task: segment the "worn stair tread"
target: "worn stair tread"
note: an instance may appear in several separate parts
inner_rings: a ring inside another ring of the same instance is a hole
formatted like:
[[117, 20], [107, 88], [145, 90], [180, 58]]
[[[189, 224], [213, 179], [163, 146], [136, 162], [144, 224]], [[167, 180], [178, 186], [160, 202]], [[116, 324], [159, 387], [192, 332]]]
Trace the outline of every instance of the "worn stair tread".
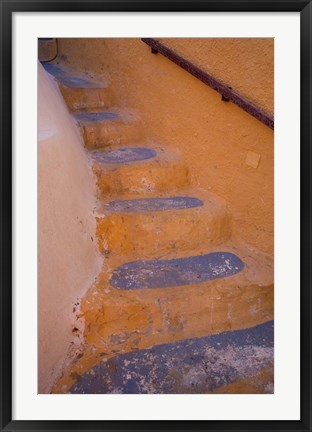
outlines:
[[[150, 192], [146, 194], [143, 192], [139, 195], [128, 193], [120, 195], [111, 195], [98, 205], [98, 209], [101, 213], [104, 206], [114, 201], [134, 201], [138, 200], [139, 205], [139, 200], [154, 199], [169, 199], [177, 197], [184, 199], [195, 198], [201, 201], [205, 204], [204, 201], [213, 197], [223, 202], [226, 207], [226, 200], [222, 198], [216, 193], [210, 189], [208, 190], [189, 184], [183, 187], [179, 187], [178, 189], [172, 189], [161, 191]], [[113, 207], [111, 209], [113, 212]]]
[[[169, 166], [175, 162], [178, 162], [186, 166], [187, 166], [181, 157], [180, 153], [176, 149], [160, 146], [152, 142], [136, 143], [135, 142], [128, 145], [114, 145], [107, 148], [101, 148], [87, 151], [89, 156], [94, 165], [104, 168], [106, 172], [110, 171], [115, 172], [124, 168], [127, 170], [139, 166], [152, 163], [157, 165], [157, 169], [164, 162]], [[185, 189], [185, 185], [182, 189]]]
[[218, 245], [230, 239], [231, 231], [231, 218], [227, 209], [225, 200], [214, 194], [200, 189], [188, 190], [188, 194], [128, 199], [109, 200], [98, 207], [96, 216], [97, 224], [97, 235], [100, 251], [105, 254], [114, 254], [123, 255], [132, 253], [132, 256], [147, 259], [155, 258], [160, 254], [171, 250], [192, 252], [200, 247], [210, 244]]
[[126, 164], [130, 163], [144, 161], [156, 157], [157, 153], [154, 149], [142, 147], [123, 147], [115, 149], [112, 150], [94, 151], [90, 153], [92, 160], [97, 163], [102, 164]]
[[95, 111], [107, 109], [115, 105], [116, 99], [113, 89], [101, 78], [101, 82], [98, 82], [88, 75], [84, 76], [79, 75], [67, 70], [64, 66], [53, 63], [43, 65], [47, 72], [53, 76], [57, 82], [67, 106], [72, 112]]
[[[145, 285], [138, 289], [122, 289], [112, 286], [111, 281], [115, 270], [134, 261], [135, 255], [126, 256], [115, 254], [107, 255], [103, 267], [94, 286], [89, 292], [82, 305], [82, 309], [85, 319], [89, 324], [85, 332], [85, 337], [87, 341], [108, 353], [127, 351], [163, 343], [218, 333], [232, 329], [238, 329], [259, 324], [273, 319], [274, 278], [273, 261], [270, 256], [236, 240], [234, 244], [231, 240], [219, 247], [212, 246], [194, 251], [191, 256], [205, 255], [209, 253], [222, 252], [232, 253], [244, 264], [243, 268], [232, 276], [203, 281], [199, 279], [191, 284], [149, 288]], [[170, 260], [190, 257], [190, 253], [176, 250], [159, 257], [159, 260]]]
[[44, 63], [43, 66], [48, 73], [56, 78], [60, 83], [66, 87], [71, 88], [87, 89], [98, 88], [106, 88], [105, 84], [94, 81], [82, 76], [74, 75], [70, 72], [63, 68], [58, 65], [51, 63]]
[[[111, 279], [118, 268], [124, 268], [131, 263], [145, 263], [161, 261], [167, 262], [182, 259], [188, 259], [191, 257], [203, 256], [216, 253], [232, 254], [237, 257], [243, 264], [243, 268], [237, 273], [228, 278], [217, 278], [213, 280], [204, 281], [199, 279], [191, 285], [181, 285], [169, 286], [164, 288], [166, 290], [183, 292], [191, 287], [204, 286], [220, 286], [220, 284], [225, 287], [234, 286], [238, 283], [241, 288], [251, 285], [266, 286], [270, 286], [274, 284], [274, 261], [270, 256], [244, 243], [237, 239], [234, 239], [217, 246], [209, 244], [204, 248], [195, 249], [192, 254], [188, 251], [171, 250], [152, 259], [133, 260], [133, 254], [120, 256], [112, 254], [106, 257], [104, 264], [105, 268], [105, 278], [104, 285], [119, 290], [111, 285]], [[135, 288], [136, 293], [150, 291], [144, 288]], [[152, 290], [160, 292], [163, 288], [159, 287]]]
[[142, 143], [132, 143], [128, 145], [115, 145], [108, 148], [102, 148], [93, 150], [89, 150], [88, 154], [93, 162], [105, 165], [105, 169], [111, 169], [115, 170], [115, 164], [121, 165], [125, 164], [129, 168], [129, 164], [134, 165], [143, 161], [143, 162], [147, 159], [155, 159], [158, 163], [163, 160], [165, 160], [169, 162], [177, 160], [181, 161], [180, 153], [175, 149], [164, 147], [149, 141]]
[[188, 166], [177, 151], [170, 148], [164, 148], [152, 142], [144, 142], [144, 144], [133, 143], [126, 146], [119, 145], [108, 149], [103, 149], [88, 151], [89, 159], [92, 164], [94, 172], [98, 180], [99, 201], [107, 201], [108, 197], [134, 196], [161, 193], [173, 191], [186, 188], [189, 184], [189, 173]]
[[[71, 388], [69, 393], [83, 393], [87, 394], [126, 393], [136, 394], [157, 393], [208, 393], [218, 388], [235, 382], [244, 378], [256, 376], [264, 368], [273, 368], [274, 356], [274, 321], [269, 321], [262, 324], [245, 329], [226, 332], [208, 336], [157, 345], [147, 349], [138, 350], [114, 356], [100, 363], [78, 378]], [[259, 392], [268, 393], [273, 393], [273, 381], [269, 381], [265, 387], [259, 380]]]
[[213, 211], [218, 210], [224, 213], [227, 207], [224, 199], [213, 193], [200, 188], [191, 188], [183, 189], [183, 188], [173, 194], [163, 193], [157, 193], [144, 196], [141, 198], [131, 195], [122, 198], [118, 197], [113, 197], [103, 204], [100, 204], [98, 208], [98, 215], [111, 213], [114, 214], [134, 214], [171, 211], [194, 209], [201, 207], [206, 207], [208, 211]]
[[94, 126], [103, 124], [110, 122], [115, 123], [128, 124], [132, 123], [136, 125], [139, 119], [139, 115], [135, 110], [127, 109], [116, 107], [110, 107], [110, 109], [103, 108], [95, 109], [88, 111], [84, 110], [80, 111], [75, 111], [73, 114], [76, 120], [80, 123], [86, 126]]
[[89, 111], [76, 112], [74, 115], [76, 119], [80, 122], [86, 123], [88, 122], [109, 121], [115, 120], [119, 119], [119, 115], [117, 112], [109, 111], [104, 111], [100, 110], [102, 111], [97, 111], [87, 112]]
[[110, 280], [111, 286], [118, 289], [130, 290], [146, 288], [147, 289], [191, 285], [216, 279], [225, 278], [232, 276], [240, 272], [245, 266], [238, 256], [227, 252], [215, 252], [209, 254], [193, 256], [168, 260], [144, 260], [134, 261], [123, 265], [115, 269]]
[[85, 110], [73, 112], [74, 117], [82, 129], [85, 145], [89, 150], [99, 150], [117, 145], [130, 147], [132, 142], [138, 143], [142, 141], [144, 133], [139, 114], [135, 110], [131, 110], [124, 108], [117, 108], [111, 107], [109, 110], [101, 108], [101, 109], [87, 111]]
[[153, 212], [161, 211], [180, 210], [199, 207], [204, 205], [203, 201], [195, 197], [189, 196], [171, 196], [169, 197], [143, 198], [136, 199], [122, 200], [115, 200], [108, 203], [104, 206], [104, 210], [107, 210], [113, 213], [130, 213]]

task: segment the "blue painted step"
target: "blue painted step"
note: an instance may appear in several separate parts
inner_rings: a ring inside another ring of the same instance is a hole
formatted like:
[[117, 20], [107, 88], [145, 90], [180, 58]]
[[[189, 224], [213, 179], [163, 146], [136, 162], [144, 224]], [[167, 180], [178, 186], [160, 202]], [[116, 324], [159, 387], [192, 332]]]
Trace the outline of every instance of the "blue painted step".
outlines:
[[105, 205], [105, 209], [109, 210], [110, 212], [121, 213], [130, 213], [151, 212], [158, 211], [175, 210], [179, 210], [199, 207], [203, 206], [203, 202], [197, 198], [193, 197], [173, 196], [174, 197], [156, 198], [133, 199], [129, 200], [116, 200], [109, 203]]
[[[70, 393], [100, 394], [115, 393], [141, 394], [152, 393], [164, 394], [169, 393], [208, 393], [222, 386], [256, 374], [266, 367], [273, 367], [274, 353], [274, 321], [269, 322], [247, 329], [228, 332], [196, 339], [190, 339], [178, 342], [159, 345], [152, 348], [118, 355], [96, 366], [85, 374], [72, 386]], [[266, 393], [273, 393], [273, 381], [266, 388]]]
[[155, 260], [137, 261], [128, 263], [116, 268], [113, 272], [109, 283], [115, 288], [126, 290], [130, 290], [146, 288], [156, 288], [171, 287], [195, 284], [216, 279], [230, 277], [240, 272], [245, 267], [241, 259], [232, 253], [226, 252], [216, 252], [203, 255], [167, 260]]
[[103, 121], [107, 120], [108, 121], [113, 120], [118, 118], [118, 114], [114, 112], [102, 111], [98, 111], [96, 112], [80, 112], [75, 114], [75, 118], [79, 121], [84, 122], [92, 122]]
[[52, 75], [62, 84], [67, 87], [74, 88], [95, 88], [99, 87], [99, 84], [86, 79], [81, 77], [71, 75], [67, 72], [54, 64], [44, 63], [42, 65], [47, 72]]
[[157, 155], [156, 151], [151, 149], [145, 148], [133, 147], [135, 148], [120, 148], [115, 150], [98, 152], [96, 151], [91, 153], [91, 155], [97, 162], [111, 164], [121, 164], [139, 161], [146, 160], [154, 157]]

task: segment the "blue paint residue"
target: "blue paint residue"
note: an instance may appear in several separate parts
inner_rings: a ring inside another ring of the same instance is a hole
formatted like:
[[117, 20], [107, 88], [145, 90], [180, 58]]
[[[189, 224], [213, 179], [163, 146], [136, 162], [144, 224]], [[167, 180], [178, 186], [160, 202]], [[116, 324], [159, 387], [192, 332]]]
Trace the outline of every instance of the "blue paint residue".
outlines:
[[110, 281], [112, 287], [125, 290], [130, 290], [146, 288], [158, 288], [179, 286], [195, 284], [199, 283], [232, 276], [238, 273], [244, 268], [244, 264], [239, 257], [232, 253], [226, 252], [216, 252], [203, 255], [169, 260], [159, 260], [137, 261], [125, 264], [115, 269], [112, 274]]
[[98, 84], [84, 78], [76, 76], [71, 75], [67, 72], [55, 64], [43, 63], [42, 65], [47, 72], [52, 75], [62, 84], [67, 87], [72, 88], [89, 88], [98, 87]]
[[85, 122], [86, 122], [107, 121], [116, 119], [118, 118], [118, 114], [114, 112], [100, 111], [98, 112], [83, 112], [77, 113], [76, 112], [75, 117], [78, 121]]
[[203, 201], [200, 200], [194, 197], [190, 197], [172, 196], [174, 197], [158, 198], [135, 199], [129, 200], [116, 200], [109, 203], [105, 205], [106, 209], [112, 212], [125, 213], [148, 212], [160, 211], [173, 210], [179, 210], [198, 207], [203, 206]]
[[122, 164], [140, 161], [146, 160], [154, 157], [157, 155], [156, 151], [151, 149], [145, 148], [133, 147], [135, 148], [120, 148], [115, 150], [107, 151], [97, 151], [91, 153], [92, 158], [98, 162], [102, 163], [113, 164]]
[[[273, 363], [274, 331], [274, 321], [270, 321], [263, 324], [247, 329], [226, 332], [215, 335], [159, 345], [152, 348], [118, 355], [96, 366], [86, 373], [72, 386], [70, 393], [102, 394], [109, 393], [143, 394], [150, 393], [175, 393], [177, 380], [183, 383], [191, 370], [198, 372], [201, 382], [194, 380], [194, 386], [191, 379], [184, 388], [186, 393], [194, 393], [198, 387], [201, 393], [205, 393], [254, 373]], [[225, 361], [226, 352], [231, 353]], [[251, 364], [244, 369], [245, 363]], [[263, 353], [258, 356], [254, 354], [258, 352]]]
[[43, 64], [42, 64], [44, 68], [48, 73], [52, 75], [56, 78], [61, 78], [66, 76], [66, 72], [62, 69], [54, 64], [45, 63]]

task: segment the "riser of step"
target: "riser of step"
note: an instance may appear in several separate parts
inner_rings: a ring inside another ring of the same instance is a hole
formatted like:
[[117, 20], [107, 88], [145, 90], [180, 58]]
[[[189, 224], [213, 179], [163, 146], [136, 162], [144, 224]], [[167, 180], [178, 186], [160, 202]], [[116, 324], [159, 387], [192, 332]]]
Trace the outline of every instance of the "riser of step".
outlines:
[[263, 324], [246, 329], [226, 332], [216, 335], [199, 338], [187, 339], [179, 342], [157, 345], [151, 348], [119, 354], [109, 358], [94, 367], [82, 375], [70, 389], [70, 393], [98, 394], [121, 393], [192, 394], [209, 393], [221, 387], [249, 377], [257, 378], [254, 388], [259, 392], [273, 393], [273, 385], [263, 389], [263, 381], [258, 375], [262, 370], [273, 370], [274, 354], [274, 324], [272, 320]]
[[191, 287], [188, 293], [183, 291], [179, 296], [173, 295], [169, 297], [163, 293], [159, 293], [159, 297], [151, 304], [142, 299], [138, 300], [133, 296], [126, 297], [121, 294], [107, 296], [102, 312], [102, 317], [98, 316], [96, 322], [90, 317], [89, 312], [84, 315], [88, 325], [84, 335], [88, 343], [102, 348], [106, 352], [115, 352], [130, 351], [162, 343], [166, 343], [193, 337], [201, 337], [205, 335], [251, 326], [273, 319], [274, 314], [273, 305], [273, 285], [261, 287], [257, 286], [248, 286], [241, 295], [232, 299], [229, 305], [229, 299], [224, 299], [216, 289], [211, 286], [206, 285], [205, 290]]
[[238, 250], [230, 248], [234, 253], [240, 257], [244, 264], [243, 270], [231, 277], [183, 286], [147, 289], [148, 288], [125, 291], [112, 287], [110, 280], [117, 266], [117, 258], [108, 259], [105, 263], [105, 269], [93, 289], [88, 293], [82, 305], [86, 326], [85, 337], [88, 342], [102, 348], [104, 352], [120, 351], [129, 351], [155, 345], [192, 337], [199, 337], [210, 334], [214, 334], [232, 329], [237, 329], [259, 324], [273, 318], [274, 312], [273, 304], [274, 290], [273, 266], [272, 262], [267, 256], [244, 249]]
[[92, 157], [93, 165], [93, 170], [97, 178], [98, 194], [99, 201], [107, 200], [109, 196], [137, 196], [143, 194], [168, 193], [177, 189], [186, 188], [189, 184], [189, 171], [187, 165], [175, 155], [168, 152], [164, 153], [157, 149], [157, 156], [145, 160], [128, 163], [113, 164], [107, 163], [102, 163], [101, 158], [102, 152], [95, 152]]
[[115, 105], [116, 99], [111, 89], [109, 88], [75, 88], [67, 87], [61, 84], [59, 86], [62, 94], [68, 107], [71, 111], [104, 109], [105, 108], [109, 108]]
[[[103, 206], [103, 216], [97, 218], [97, 234], [101, 252], [107, 254], [111, 253], [133, 255], [142, 259], [161, 255], [173, 251], [180, 253], [184, 251], [189, 251], [210, 245], [219, 244], [229, 239], [231, 232], [231, 221], [226, 209], [226, 205], [224, 201], [211, 194], [197, 194], [196, 197], [200, 196], [203, 200], [198, 200], [201, 206], [176, 210], [124, 213], [113, 213], [109, 211], [109, 206]], [[129, 200], [130, 204], [136, 200]], [[148, 203], [155, 200], [146, 200]]]
[[[139, 119], [134, 113], [108, 112], [98, 112], [85, 112], [76, 113], [75, 117], [82, 129], [85, 145], [88, 149], [93, 150], [111, 146], [124, 145], [135, 142], [137, 143], [141, 142], [144, 137], [143, 129]], [[109, 115], [111, 114], [116, 114], [116, 118], [105, 118], [105, 115]]]

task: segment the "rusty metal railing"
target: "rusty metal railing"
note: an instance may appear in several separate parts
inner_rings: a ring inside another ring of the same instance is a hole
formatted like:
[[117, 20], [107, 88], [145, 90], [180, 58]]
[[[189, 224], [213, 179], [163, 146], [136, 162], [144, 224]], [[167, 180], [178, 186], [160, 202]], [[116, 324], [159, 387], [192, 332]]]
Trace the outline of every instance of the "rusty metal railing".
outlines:
[[231, 101], [245, 111], [270, 128], [274, 131], [274, 118], [268, 114], [263, 110], [228, 86], [224, 84], [217, 79], [201, 69], [160, 42], [151, 38], [142, 38], [141, 40], [145, 43], [150, 46], [153, 54], [159, 53], [166, 57], [173, 62], [216, 91], [221, 94], [223, 101], [227, 102]]

